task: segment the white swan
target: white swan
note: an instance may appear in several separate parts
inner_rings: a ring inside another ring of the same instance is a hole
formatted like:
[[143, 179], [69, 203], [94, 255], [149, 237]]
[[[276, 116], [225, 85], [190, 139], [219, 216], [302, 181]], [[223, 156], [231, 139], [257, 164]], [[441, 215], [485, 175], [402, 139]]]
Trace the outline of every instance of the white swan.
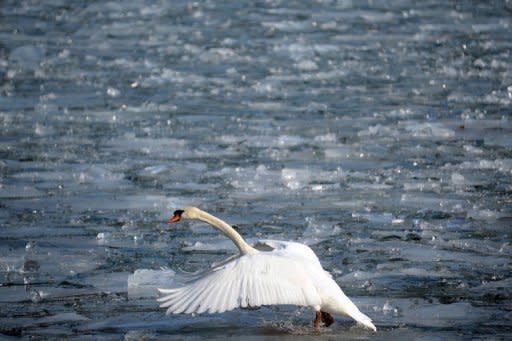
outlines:
[[255, 307], [263, 305], [286, 305], [311, 306], [316, 312], [314, 325], [317, 329], [321, 320], [328, 327], [334, 320], [330, 314], [339, 314], [348, 316], [370, 329], [377, 331], [371, 319], [360, 311], [352, 301], [347, 297], [328, 272], [323, 269], [317, 257], [309, 247], [300, 243], [268, 240], [259, 241], [254, 247], [250, 246], [229, 224], [195, 207], [188, 207], [182, 210], [177, 210], [167, 223], [172, 223], [185, 219], [197, 219], [209, 224], [218, 229], [233, 241], [240, 251], [239, 255], [211, 269], [187, 285], [171, 289], [158, 289], [162, 296], [158, 300], [163, 308], [167, 308], [167, 314], [215, 312], [222, 312], [241, 307]]

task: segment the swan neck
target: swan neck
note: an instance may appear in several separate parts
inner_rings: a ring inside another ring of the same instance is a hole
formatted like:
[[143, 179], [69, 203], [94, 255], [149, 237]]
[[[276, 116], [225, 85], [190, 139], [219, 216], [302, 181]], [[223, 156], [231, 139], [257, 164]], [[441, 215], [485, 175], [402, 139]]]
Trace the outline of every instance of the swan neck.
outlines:
[[233, 227], [228, 224], [220, 219], [210, 214], [200, 210], [200, 214], [198, 218], [200, 220], [211, 225], [219, 230], [224, 233], [227, 237], [231, 239], [238, 248], [242, 254], [254, 253], [258, 251], [248, 244], [237, 231], [233, 229]]

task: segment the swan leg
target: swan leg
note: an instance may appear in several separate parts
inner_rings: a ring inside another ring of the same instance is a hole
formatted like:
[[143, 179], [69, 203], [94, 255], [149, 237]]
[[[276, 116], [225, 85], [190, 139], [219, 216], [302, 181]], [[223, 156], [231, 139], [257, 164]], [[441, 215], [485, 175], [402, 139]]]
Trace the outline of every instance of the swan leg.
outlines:
[[326, 312], [322, 311], [321, 312], [321, 319], [325, 326], [325, 327], [329, 327], [333, 322], [334, 324], [334, 319], [332, 315]]
[[315, 314], [316, 314], [315, 317], [314, 322], [313, 320], [314, 329], [318, 329], [320, 321], [322, 320], [322, 316], [321, 311], [316, 311]]

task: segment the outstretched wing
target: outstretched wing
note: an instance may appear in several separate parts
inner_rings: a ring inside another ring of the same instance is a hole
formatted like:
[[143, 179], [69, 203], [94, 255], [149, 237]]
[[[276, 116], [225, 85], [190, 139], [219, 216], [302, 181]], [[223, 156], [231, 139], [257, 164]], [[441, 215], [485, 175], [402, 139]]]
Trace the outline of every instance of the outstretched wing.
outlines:
[[203, 276], [183, 287], [171, 289], [159, 289], [162, 296], [158, 300], [163, 308], [167, 308], [167, 313], [185, 313], [222, 312], [240, 307], [254, 307], [264, 305], [277, 305], [286, 304], [304, 306], [320, 306], [321, 300], [315, 287], [307, 271], [307, 267], [295, 260], [268, 252], [260, 252], [241, 256], [210, 270]]

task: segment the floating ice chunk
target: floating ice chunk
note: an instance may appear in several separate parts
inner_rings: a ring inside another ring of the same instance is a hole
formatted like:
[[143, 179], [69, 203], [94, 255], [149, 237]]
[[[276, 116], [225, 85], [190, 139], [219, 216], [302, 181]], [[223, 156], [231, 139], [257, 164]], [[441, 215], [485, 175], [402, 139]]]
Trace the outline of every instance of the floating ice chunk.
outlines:
[[242, 143], [244, 139], [242, 136], [234, 135], [221, 135], [216, 138], [219, 142], [232, 145], [237, 145]]
[[483, 159], [476, 161], [465, 161], [456, 166], [462, 169], [473, 169], [492, 170], [496, 170], [502, 172], [512, 172], [512, 159], [500, 159], [492, 160]]
[[315, 192], [323, 192], [337, 190], [341, 187], [340, 186], [339, 184], [314, 184], [312, 185], [311, 186], [311, 190]]
[[131, 273], [127, 272], [110, 272], [106, 273], [100, 273], [89, 276], [84, 278], [83, 282], [87, 284], [95, 287], [96, 289], [106, 293], [123, 293], [127, 292], [127, 281]]
[[273, 93], [280, 87], [277, 81], [273, 80], [265, 80], [261, 81], [257, 81], [252, 87], [257, 93]]
[[361, 18], [367, 22], [372, 23], [380, 23], [391, 22], [396, 19], [396, 14], [392, 12], [386, 12], [366, 11], [362, 11], [362, 12], [358, 14], [362, 17]]
[[[175, 111], [179, 108], [175, 104], [169, 103], [161, 104], [150, 102], [143, 102], [140, 106], [136, 106], [124, 105], [122, 107], [123, 111], [137, 113], [144, 113], [153, 111], [162, 112], [170, 112]], [[140, 83], [135, 82], [130, 85], [133, 87], [138, 87]], [[171, 125], [172, 120], [168, 120], [166, 125]]]
[[438, 277], [447, 277], [449, 273], [445, 272], [438, 272], [430, 271], [426, 269], [412, 267], [410, 268], [406, 268], [400, 269], [400, 273], [402, 273], [408, 276], [423, 277], [427, 278]]
[[[276, 30], [279, 30], [285, 32], [292, 32], [303, 31], [307, 29], [309, 27], [310, 23], [306, 21], [297, 21], [283, 20], [285, 21], [273, 22], [262, 22], [261, 25], [265, 28]], [[289, 49], [292, 49], [292, 46], [298, 45], [301, 46], [300, 44], [291, 44]]]
[[294, 169], [286, 168], [281, 171], [281, 178], [284, 185], [290, 189], [297, 190], [304, 187], [308, 183], [311, 178], [311, 174], [308, 170], [300, 169]]
[[155, 166], [151, 166], [144, 168], [143, 173], [153, 175], [158, 174], [164, 172], [168, 170], [168, 166], [164, 165], [159, 165]]
[[407, 324], [433, 328], [442, 328], [464, 325], [472, 325], [477, 322], [488, 319], [492, 315], [490, 311], [474, 306], [472, 304], [465, 302], [457, 302], [459, 303], [447, 304], [430, 304], [424, 303], [420, 305], [415, 305], [408, 307], [406, 311], [403, 311], [402, 322]]
[[156, 297], [158, 294], [157, 289], [163, 287], [169, 287], [175, 277], [175, 272], [169, 269], [161, 270], [139, 269], [128, 277], [128, 297], [131, 299], [147, 297]]
[[[170, 83], [190, 84], [195, 85], [202, 85], [214, 79], [207, 79], [204, 77], [191, 73], [181, 72], [165, 68], [157, 75], [152, 75], [142, 81], [142, 87], [148, 87], [159, 86], [163, 84]], [[202, 51], [199, 55], [205, 55]]]
[[330, 21], [328, 22], [322, 23], [318, 26], [323, 30], [335, 30], [338, 26], [338, 25], [336, 21]]
[[445, 225], [441, 223], [435, 223], [422, 220], [415, 220], [414, 222], [415, 226], [419, 228], [424, 231], [432, 231], [441, 230], [445, 229]]
[[135, 328], [142, 328], [135, 325], [135, 324], [128, 326], [129, 327], [123, 326], [123, 327], [127, 329], [134, 328], [133, 330], [128, 330], [125, 335], [124, 333], [123, 341], [133, 341], [148, 340], [155, 339], [155, 334], [153, 330], [156, 329], [154, 323], [156, 322], [151, 322], [151, 324], [148, 324], [148, 329], [144, 329], [146, 328], [140, 330]]
[[421, 210], [434, 210], [444, 212], [461, 212], [467, 206], [467, 202], [463, 200], [449, 199], [445, 199], [428, 195], [426, 192], [421, 195], [402, 194], [401, 199], [401, 204], [405, 206], [421, 208]]
[[68, 197], [67, 204], [74, 209], [79, 210], [108, 210], [129, 209], [134, 210], [138, 209], [142, 210], [161, 211], [165, 211], [170, 207], [180, 207], [184, 203], [180, 201], [175, 201], [179, 204], [173, 204], [173, 200], [164, 196], [158, 195], [128, 195], [121, 198], [114, 195], [101, 195], [99, 194], [95, 196], [94, 200], [83, 200], [83, 198], [77, 197]]
[[108, 87], [106, 91], [107, 95], [111, 97], [115, 98], [120, 96], [120, 91], [117, 89], [113, 87]]
[[339, 280], [343, 283], [348, 283], [356, 281], [362, 281], [372, 279], [383, 275], [373, 272], [357, 271], [353, 271], [355, 272], [352, 272], [342, 276]]
[[350, 201], [333, 201], [331, 205], [345, 209], [357, 209], [361, 207], [370, 206], [375, 206], [375, 202], [371, 201], [357, 200], [354, 200]]
[[390, 117], [394, 117], [403, 118], [407, 117], [418, 116], [419, 114], [420, 113], [409, 108], [401, 108], [397, 110], [391, 110], [387, 115]]
[[170, 207], [176, 207], [180, 205], [172, 205], [172, 199], [166, 197], [161, 195], [134, 195], [132, 196], [126, 196], [124, 199], [127, 208], [134, 208], [150, 210], [164, 210]]
[[231, 59], [236, 56], [237, 56], [237, 54], [233, 49], [229, 48], [210, 48], [208, 51], [210, 52], [218, 55], [225, 59]]
[[388, 190], [393, 188], [393, 186], [385, 184], [379, 183], [361, 183], [358, 182], [354, 183], [349, 183], [348, 186], [350, 188], [359, 191], [383, 191]]
[[60, 257], [55, 251], [52, 256], [59, 260], [55, 262], [45, 262], [41, 261], [41, 263], [46, 271], [54, 271], [58, 272], [63, 275], [69, 275], [73, 276], [77, 274], [86, 273], [95, 270], [98, 266], [103, 265], [103, 261], [98, 257], [95, 258], [88, 255], [73, 255], [73, 257], [66, 257], [63, 253]]
[[315, 142], [329, 143], [330, 142], [336, 142], [337, 139], [336, 134], [332, 133], [327, 133], [329, 134], [315, 136], [314, 139]]
[[358, 152], [354, 150], [355, 149], [351, 147], [346, 145], [338, 145], [335, 147], [326, 148], [324, 152], [326, 158], [335, 159], [346, 159], [354, 157], [359, 154]]
[[512, 278], [506, 278], [506, 279], [494, 281], [483, 281], [481, 282], [483, 283], [478, 286], [471, 288], [471, 291], [475, 293], [482, 294], [486, 294], [490, 292], [499, 289], [497, 290], [501, 290], [504, 288], [512, 288]]
[[30, 289], [27, 293], [30, 299], [33, 303], [39, 303], [49, 295], [46, 291], [34, 289]]
[[219, 62], [228, 60], [229, 61], [243, 60], [243, 58], [238, 55], [233, 49], [224, 47], [219, 48], [211, 48], [207, 51], [201, 53], [199, 57], [202, 61], [207, 62]]
[[484, 151], [480, 148], [474, 147], [476, 146], [468, 145], [464, 145], [463, 148], [465, 152], [472, 154], [477, 154], [479, 155], [484, 153]]
[[440, 238], [436, 242], [436, 246], [441, 246], [448, 249], [469, 251], [481, 254], [494, 255], [499, 256], [504, 253], [509, 254], [506, 250], [506, 245], [501, 243], [494, 242], [489, 240], [475, 240], [470, 238], [464, 239], [449, 239], [445, 240]]
[[451, 182], [456, 186], [462, 186], [467, 184], [467, 182], [465, 178], [462, 174], [456, 172], [451, 174]]
[[96, 237], [96, 240], [97, 238], [99, 244], [104, 244], [110, 242], [110, 241], [112, 238], [112, 233], [108, 232], [99, 232]]
[[[27, 287], [19, 285], [13, 286], [8, 285], [10, 280], [8, 276], [7, 278], [3, 279], [3, 284], [1, 288], [2, 294], [0, 297], [0, 304], [4, 305], [5, 304], [13, 302], [20, 302], [28, 300], [26, 298], [31, 299], [31, 293], [27, 291]], [[2, 268], [2, 272], [4, 271]]]
[[85, 316], [78, 314], [75, 312], [68, 312], [66, 313], [61, 313], [54, 315], [44, 317], [37, 320], [38, 323], [45, 324], [54, 324], [66, 322], [71, 322], [86, 321], [91, 320]]
[[315, 218], [308, 217], [306, 218], [307, 226], [305, 230], [304, 230], [302, 238], [305, 244], [312, 245], [323, 241], [329, 239], [333, 236], [338, 234], [341, 232], [341, 228], [336, 225], [321, 223], [317, 222]]
[[48, 136], [54, 134], [54, 130], [51, 126], [43, 125], [45, 124], [36, 123], [34, 130], [35, 134], [39, 136]]
[[98, 240], [102, 239], [106, 239], [112, 236], [112, 234], [107, 232], [101, 232], [97, 234], [97, 238]]
[[413, 191], [428, 192], [432, 192], [439, 193], [441, 190], [441, 186], [439, 183], [435, 182], [418, 182], [414, 183], [404, 183], [402, 188], [406, 191]]
[[500, 212], [488, 209], [484, 209], [474, 208], [472, 209], [467, 211], [467, 218], [469, 219], [482, 220], [495, 220], [501, 218], [502, 214]]
[[170, 172], [170, 168], [166, 165], [157, 165], [153, 166], [150, 166], [146, 167], [137, 173], [137, 178], [140, 179], [148, 180], [153, 179], [157, 179], [165, 175]]
[[397, 307], [395, 307], [388, 301], [386, 301], [382, 308], [383, 313], [386, 314], [392, 313], [396, 315], [398, 312], [399, 311]]
[[250, 108], [267, 111], [283, 111], [285, 107], [285, 105], [281, 102], [264, 101], [266, 102], [257, 101], [259, 102], [246, 102], [246, 105]]
[[391, 278], [407, 278], [412, 277], [436, 279], [441, 278], [453, 278], [457, 277], [457, 274], [446, 270], [442, 270], [414, 267], [404, 267], [404, 263], [390, 262], [382, 263], [377, 266], [377, 271], [372, 272], [360, 271], [356, 271], [342, 276], [339, 280], [343, 283], [349, 283], [354, 284], [368, 281], [377, 282], [383, 282], [387, 281]]
[[510, 252], [512, 248], [511, 249], [511, 244], [508, 242], [506, 242], [502, 244], [498, 250], [499, 253], [504, 253], [509, 254], [512, 252]]
[[359, 137], [384, 136], [396, 136], [398, 135], [398, 131], [392, 127], [388, 126], [384, 126], [380, 124], [378, 124], [374, 126], [369, 126], [367, 129], [359, 131], [358, 134]]
[[365, 220], [372, 223], [381, 224], [391, 224], [393, 221], [393, 215], [390, 213], [369, 213], [365, 212], [363, 213], [355, 212], [351, 214], [353, 218], [359, 220]]
[[224, 240], [205, 243], [198, 241], [192, 244], [184, 246], [182, 250], [186, 252], [196, 251], [209, 252], [217, 252], [221, 251], [234, 250], [235, 248], [233, 244], [230, 240], [226, 240], [222, 239]]
[[283, 135], [277, 139], [277, 145], [280, 147], [290, 147], [299, 145], [304, 143], [306, 141], [301, 137], [299, 136]]
[[314, 61], [310, 60], [302, 60], [295, 64], [295, 67], [300, 70], [303, 71], [313, 71], [318, 69], [318, 66]]
[[407, 122], [405, 126], [405, 130], [411, 133], [413, 137], [422, 138], [429, 138], [448, 139], [454, 137], [455, 133], [452, 129], [448, 128], [441, 123], [425, 123], [411, 122]]
[[73, 177], [78, 183], [83, 184], [99, 184], [103, 186], [117, 186], [124, 181], [124, 174], [120, 173], [116, 173], [110, 170], [106, 166], [100, 165], [93, 165], [86, 167], [77, 167], [73, 173]]
[[126, 151], [133, 150], [147, 154], [155, 153], [156, 154], [168, 155], [169, 150], [173, 150], [175, 155], [181, 155], [177, 152], [180, 152], [182, 148], [186, 146], [187, 142], [181, 139], [165, 138], [138, 138], [133, 134], [127, 133], [125, 136], [113, 139], [107, 143], [113, 148], [117, 148], [122, 151]]
[[218, 175], [229, 180], [230, 185], [244, 193], [252, 193], [256, 194], [261, 193], [265, 193], [276, 188], [276, 185], [280, 184], [280, 178], [281, 172], [267, 169], [264, 165], [259, 165], [255, 168], [249, 167], [246, 168], [242, 167], [237, 167], [233, 168], [229, 167], [225, 167], [219, 172], [214, 173], [214, 175]]
[[37, 46], [26, 45], [15, 48], [9, 55], [9, 61], [16, 63], [20, 67], [27, 70], [35, 70], [39, 68], [40, 64], [44, 57], [45, 53], [45, 49]]
[[24, 258], [22, 253], [17, 254], [19, 255], [13, 255], [0, 257], [0, 271], [3, 272], [7, 273], [14, 272], [23, 272], [24, 266]]
[[0, 184], [0, 198], [23, 198], [38, 197], [44, 195], [44, 193], [37, 189], [31, 186], [15, 185], [6, 185]]

